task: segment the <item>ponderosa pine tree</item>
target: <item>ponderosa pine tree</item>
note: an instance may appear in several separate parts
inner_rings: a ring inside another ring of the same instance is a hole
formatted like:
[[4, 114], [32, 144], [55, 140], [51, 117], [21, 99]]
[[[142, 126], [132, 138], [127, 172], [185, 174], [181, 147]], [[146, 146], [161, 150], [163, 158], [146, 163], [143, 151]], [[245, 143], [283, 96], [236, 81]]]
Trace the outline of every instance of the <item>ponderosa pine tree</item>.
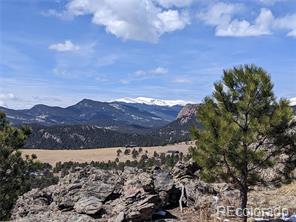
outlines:
[[[289, 102], [284, 99], [276, 100], [273, 91], [273, 85], [269, 76], [266, 71], [261, 68], [254, 65], [246, 65], [232, 68], [224, 71], [224, 75], [222, 80], [214, 84], [215, 89], [211, 97], [206, 97], [198, 109], [197, 114], [198, 121], [202, 124], [203, 128], [193, 130], [193, 137], [196, 141], [196, 145], [193, 150], [193, 157], [202, 168], [201, 176], [208, 181], [222, 180], [236, 184], [240, 190], [241, 196], [241, 210], [246, 211], [248, 199], [248, 193], [251, 186], [263, 182], [260, 171], [273, 166], [276, 162], [280, 155], [288, 150], [295, 152], [295, 134], [288, 133], [295, 125], [295, 121], [293, 121], [293, 111], [289, 106]], [[243, 215], [242, 220], [247, 222], [247, 215]]]
[[10, 126], [8, 122], [6, 121], [5, 114], [0, 112], [0, 220], [9, 219], [10, 211], [18, 196], [22, 194], [29, 189], [30, 185], [29, 183], [27, 170], [29, 161], [23, 159], [19, 150], [24, 144], [24, 142], [30, 132], [30, 130], [26, 128], [17, 129], [17, 128]]

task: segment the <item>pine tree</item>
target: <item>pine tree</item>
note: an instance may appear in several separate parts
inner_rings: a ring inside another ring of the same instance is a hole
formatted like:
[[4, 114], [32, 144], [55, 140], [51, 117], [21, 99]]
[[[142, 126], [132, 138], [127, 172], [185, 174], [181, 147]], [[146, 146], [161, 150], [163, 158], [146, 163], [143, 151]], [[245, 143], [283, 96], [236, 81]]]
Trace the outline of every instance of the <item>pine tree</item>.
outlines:
[[10, 211], [18, 196], [24, 193], [30, 188], [28, 171], [29, 164], [28, 160], [23, 159], [19, 150], [24, 144], [25, 140], [31, 131], [27, 128], [18, 129], [11, 126], [9, 124], [6, 120], [5, 114], [0, 112], [0, 220], [4, 220], [9, 218]]
[[117, 156], [119, 157], [122, 152], [122, 150], [121, 149], [117, 149], [116, 153], [117, 151]]
[[[208, 181], [222, 180], [235, 183], [240, 190], [241, 196], [241, 206], [242, 212], [246, 211], [250, 186], [263, 182], [260, 171], [273, 166], [276, 162], [280, 155], [288, 149], [295, 151], [295, 136], [287, 132], [296, 125], [293, 119], [293, 113], [287, 100], [281, 99], [277, 101], [273, 93], [273, 85], [269, 75], [261, 68], [254, 65], [237, 66], [224, 72], [223, 79], [213, 85], [215, 89], [211, 97], [206, 97], [197, 112], [198, 121], [202, 124], [203, 128], [193, 130], [193, 137], [196, 141], [196, 145], [192, 153], [194, 158], [202, 168], [201, 176]], [[247, 216], [243, 215], [242, 220], [247, 222]]]
[[124, 151], [124, 155], [130, 155], [131, 152], [129, 148], [128, 150], [127, 147]]
[[132, 157], [133, 159], [137, 159], [139, 155], [139, 152], [135, 149], [133, 149], [132, 152]]

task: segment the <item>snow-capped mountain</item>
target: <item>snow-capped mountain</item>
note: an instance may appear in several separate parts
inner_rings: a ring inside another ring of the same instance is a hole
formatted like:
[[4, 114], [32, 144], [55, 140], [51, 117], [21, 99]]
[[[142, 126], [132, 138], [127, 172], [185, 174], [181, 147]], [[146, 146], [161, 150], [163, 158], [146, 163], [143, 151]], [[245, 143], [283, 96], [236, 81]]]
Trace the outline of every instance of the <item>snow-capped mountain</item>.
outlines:
[[289, 99], [290, 101], [290, 105], [292, 106], [296, 106], [296, 97], [294, 98]]
[[137, 103], [150, 105], [165, 106], [169, 106], [169, 107], [177, 105], [185, 106], [187, 104], [192, 104], [195, 102], [180, 100], [165, 100], [152, 98], [142, 97], [132, 98], [127, 97], [123, 98], [120, 98], [112, 101], [115, 102], [133, 103]]

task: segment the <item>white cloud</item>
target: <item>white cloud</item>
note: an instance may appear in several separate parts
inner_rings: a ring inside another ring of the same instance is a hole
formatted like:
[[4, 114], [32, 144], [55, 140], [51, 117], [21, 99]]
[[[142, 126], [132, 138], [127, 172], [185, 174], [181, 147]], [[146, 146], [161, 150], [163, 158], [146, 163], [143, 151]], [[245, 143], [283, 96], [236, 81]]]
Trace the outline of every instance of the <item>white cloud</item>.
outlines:
[[87, 42], [79, 44], [80, 49], [74, 53], [57, 53], [55, 56], [56, 64], [52, 71], [56, 75], [60, 77], [67, 78], [79, 78], [82, 76], [89, 78], [96, 79], [97, 77], [101, 77], [102, 73], [98, 70], [102, 67], [113, 65], [115, 63], [121, 58], [122, 54], [104, 52], [97, 50], [95, 42]]
[[210, 7], [207, 11], [203, 12], [198, 15], [198, 18], [202, 20], [207, 24], [215, 27], [215, 34], [218, 36], [233, 36], [237, 37], [248, 36], [257, 36], [271, 34], [270, 28], [270, 24], [271, 24], [273, 20], [273, 16], [270, 10], [266, 9], [261, 9], [260, 13], [253, 23], [253, 24], [246, 20], [233, 19], [234, 15], [239, 13], [244, 7], [240, 4], [236, 4], [216, 3]]
[[275, 28], [281, 29], [288, 30], [287, 36], [294, 37], [296, 38], [296, 12], [295, 14], [289, 15], [287, 15], [283, 17], [275, 19], [274, 24], [273, 24]]
[[0, 94], [0, 99], [14, 99], [15, 97], [16, 96], [12, 93], [9, 93], [5, 94], [1, 93], [3, 94]]
[[296, 29], [295, 29], [291, 31], [286, 35], [288, 36], [296, 38]]
[[135, 73], [135, 75], [141, 77], [139, 76], [144, 76], [148, 73], [146, 71], [142, 70], [137, 70]]
[[120, 80], [120, 83], [124, 84], [128, 84], [135, 81], [141, 81], [156, 78], [162, 78], [160, 77], [168, 73], [169, 71], [167, 68], [161, 67], [160, 66], [153, 69], [147, 70], [139, 70], [135, 71], [132, 75], [131, 73], [128, 78]]
[[167, 74], [168, 73], [168, 69], [166, 68], [160, 67], [158, 67], [150, 71], [151, 74], [160, 75]]
[[101, 82], [108, 82], [108, 78], [104, 75], [99, 75], [101, 76], [97, 76], [95, 79], [96, 81]]
[[[75, 0], [70, 0], [66, 7], [66, 11], [60, 13], [69, 17], [92, 15], [92, 22], [97, 25], [105, 27], [105, 31], [125, 40], [129, 39], [150, 42], [157, 42], [160, 36], [165, 33], [183, 29], [186, 25], [190, 23], [189, 15], [184, 10], [172, 9], [165, 9], [158, 4], [175, 6], [180, 5], [182, 1], [167, 1], [157, 4], [154, 0]], [[188, 5], [190, 1], [186, 0]], [[58, 14], [55, 12], [50, 14]]]
[[130, 80], [123, 79], [119, 81], [120, 83], [124, 84], [128, 84], [132, 81]]
[[8, 102], [16, 99], [15, 95], [12, 93], [0, 93], [0, 106], [7, 106], [6, 102], [7, 103]]
[[[69, 0], [65, 7], [64, 11], [48, 10], [44, 15], [54, 16], [63, 19], [72, 19], [78, 16], [89, 16], [93, 24], [104, 27], [106, 32], [124, 40], [134, 40], [150, 42], [156, 43], [163, 34], [172, 32], [183, 29], [190, 24], [190, 11], [194, 8], [193, 5], [194, 0], [102, 0]], [[241, 1], [235, 1], [241, 3], [227, 3], [216, 1], [201, 1], [204, 5], [208, 5], [207, 10], [199, 12], [197, 17], [206, 24], [214, 27], [216, 36], [230, 36], [237, 37], [252, 36], [271, 35], [273, 31], [281, 29], [288, 31], [287, 36], [296, 37], [295, 19], [294, 15], [289, 15], [282, 17], [275, 17], [269, 9], [262, 8], [256, 17], [250, 21], [249, 17], [239, 18], [238, 15], [249, 15], [248, 6]], [[283, 2], [287, 0], [253, 0], [252, 3], [256, 2], [260, 4], [268, 5], [272, 5], [278, 2]]]
[[183, 7], [187, 7], [191, 5], [193, 1], [194, 0], [157, 0], [155, 1], [163, 7], [167, 8], [174, 7], [178, 7], [182, 8]]
[[202, 12], [198, 14], [198, 18], [205, 22], [206, 24], [214, 26], [220, 26], [229, 24], [231, 20], [233, 15], [241, 10], [242, 6], [241, 4], [229, 4], [220, 2], [210, 6], [207, 10]]
[[287, 0], [255, 0], [258, 1], [260, 3], [267, 5], [273, 5], [278, 2], [283, 2]]
[[175, 78], [173, 82], [176, 83], [181, 83], [182, 84], [189, 83], [193, 82], [189, 79], [184, 77], [177, 77], [176, 80]]
[[253, 24], [245, 20], [239, 20], [235, 19], [233, 20], [229, 23], [225, 25], [218, 25], [216, 28], [216, 35], [219, 36], [234, 36], [238, 37], [249, 36], [256, 36], [267, 35], [271, 34], [271, 32], [270, 28], [273, 21], [273, 16], [270, 10], [266, 9], [261, 9], [261, 11], [257, 18], [255, 20]]
[[48, 17], [53, 16], [51, 17], [56, 17], [63, 20], [69, 20], [73, 19], [73, 16], [69, 13], [65, 12], [67, 11], [63, 12], [60, 12], [54, 9], [49, 9], [49, 10], [41, 12], [41, 16], [42, 15], [46, 17]]
[[159, 24], [157, 27], [161, 30], [161, 33], [169, 32], [173, 32], [173, 31], [185, 28], [186, 25], [189, 24], [189, 17], [187, 13], [179, 13], [178, 11], [174, 10], [168, 10], [167, 11], [163, 11], [163, 12], [158, 14]]
[[261, 8], [260, 12], [253, 22], [248, 21], [244, 19], [233, 18], [242, 11], [243, 7], [241, 4], [235, 4], [217, 3], [210, 6], [207, 10], [202, 12], [198, 14], [198, 18], [208, 25], [215, 27], [215, 32], [216, 36], [229, 36], [234, 37], [257, 36], [268, 35], [273, 34], [273, 31], [278, 30], [288, 30], [287, 36], [296, 37], [296, 14], [288, 15], [281, 17], [275, 17], [270, 10], [265, 8]]
[[63, 43], [59, 43], [51, 44], [49, 47], [49, 49], [54, 50], [59, 52], [63, 52], [76, 51], [80, 49], [81, 48], [77, 45], [73, 44], [71, 40], [65, 40], [65, 42]]
[[135, 76], [140, 77], [145, 77], [157, 75], [163, 75], [168, 73], [168, 69], [163, 67], [156, 67], [155, 69], [147, 70], [148, 71], [142, 70], [138, 70], [135, 72]]

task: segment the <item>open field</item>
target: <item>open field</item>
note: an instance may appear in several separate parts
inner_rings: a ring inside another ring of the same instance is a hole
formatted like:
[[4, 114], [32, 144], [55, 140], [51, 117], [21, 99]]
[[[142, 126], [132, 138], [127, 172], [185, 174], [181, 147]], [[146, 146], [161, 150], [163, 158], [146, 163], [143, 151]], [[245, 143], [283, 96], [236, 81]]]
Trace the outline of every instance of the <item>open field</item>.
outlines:
[[[125, 148], [119, 147], [115, 147], [113, 148], [87, 149], [79, 150], [55, 150], [33, 149], [21, 149], [23, 156], [27, 155], [36, 154], [38, 158], [41, 162], [46, 162], [52, 164], [50, 165], [55, 165], [55, 163], [60, 161], [65, 162], [69, 161], [80, 162], [103, 161], [106, 162], [110, 160], [113, 161], [117, 158], [117, 150], [120, 149], [124, 152]], [[152, 156], [155, 151], [159, 153], [165, 153], [170, 150], [175, 151], [184, 152], [182, 153], [187, 154], [189, 145], [184, 144], [186, 143], [182, 143], [180, 144], [163, 146], [147, 147], [142, 147], [144, 153], [147, 149], [148, 153], [148, 156]], [[127, 155], [121, 154], [119, 158], [121, 162], [122, 161], [126, 161], [128, 159], [132, 159], [132, 155]], [[138, 147], [134, 149], [139, 149]]]

